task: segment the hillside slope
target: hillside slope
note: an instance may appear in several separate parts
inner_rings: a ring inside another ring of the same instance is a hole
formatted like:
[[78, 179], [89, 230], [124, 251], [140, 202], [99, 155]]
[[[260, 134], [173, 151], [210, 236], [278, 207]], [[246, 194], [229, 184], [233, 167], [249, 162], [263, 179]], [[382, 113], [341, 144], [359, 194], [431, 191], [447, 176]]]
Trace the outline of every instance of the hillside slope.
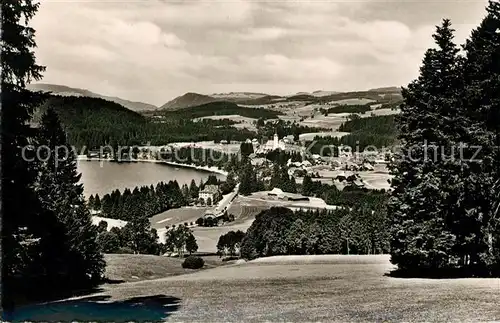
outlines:
[[[138, 113], [128, 109], [117, 103], [100, 98], [85, 97], [77, 96], [64, 96], [52, 95], [36, 113], [34, 119], [34, 123], [38, 122], [41, 115], [48, 106], [52, 107], [57, 113], [68, 134], [68, 139], [72, 144], [80, 147], [84, 145], [91, 147], [99, 146], [107, 142], [113, 141], [119, 144], [128, 143], [133, 139], [132, 134], [136, 135], [143, 131], [147, 124], [147, 120], [143, 116]], [[136, 144], [140, 143], [137, 138]]]
[[224, 101], [215, 101], [195, 106], [187, 107], [181, 110], [168, 110], [164, 112], [164, 116], [188, 119], [200, 118], [205, 116], [228, 115], [237, 115], [252, 118], [260, 118], [268, 119], [275, 118], [282, 113], [266, 109], [243, 107], [238, 106], [236, 103]]
[[28, 89], [39, 91], [50, 92], [57, 95], [64, 96], [88, 97], [95, 98], [99, 98], [117, 103], [123, 106], [128, 109], [135, 111], [147, 111], [156, 110], [159, 108], [149, 103], [132, 101], [124, 99], [117, 97], [112, 97], [99, 94], [90, 91], [85, 89], [74, 88], [62, 85], [48, 84], [39, 83], [37, 84], [28, 84]]
[[232, 322], [238, 321], [335, 322], [373, 322], [377, 321], [412, 322], [432, 321], [487, 322], [498, 321], [500, 297], [498, 290], [498, 279], [404, 279], [385, 276], [394, 268], [387, 255], [363, 256], [346, 256], [327, 255], [323, 256], [288, 256], [274, 257], [153, 280], [103, 286], [103, 291], [86, 297], [24, 307], [13, 313], [11, 321], [20, 321], [139, 322]]
[[206, 95], [190, 92], [189, 92], [181, 96], [177, 97], [161, 106], [160, 109], [163, 110], [175, 110], [198, 106], [209, 103], [220, 100]]

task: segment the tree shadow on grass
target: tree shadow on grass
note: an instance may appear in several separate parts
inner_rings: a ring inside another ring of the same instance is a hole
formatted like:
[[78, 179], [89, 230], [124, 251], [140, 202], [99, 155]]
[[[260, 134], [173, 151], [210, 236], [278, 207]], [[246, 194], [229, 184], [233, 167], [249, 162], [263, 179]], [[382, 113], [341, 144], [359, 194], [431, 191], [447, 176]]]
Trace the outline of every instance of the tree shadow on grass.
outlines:
[[99, 322], [160, 322], [180, 308], [180, 298], [163, 295], [156, 295], [140, 297], [135, 297], [124, 300], [116, 301], [108, 301], [111, 297], [107, 295], [99, 296], [86, 297], [78, 299], [41, 304], [23, 306], [7, 313], [2, 313], [2, 320], [10, 322]]
[[494, 278], [499, 277], [499, 274], [493, 271], [484, 269], [472, 268], [462, 268], [458, 269], [452, 268], [454, 269], [442, 269], [438, 270], [432, 269], [404, 270], [396, 269], [384, 274], [386, 276], [396, 278], [411, 278], [434, 279], [449, 279], [472, 278]]

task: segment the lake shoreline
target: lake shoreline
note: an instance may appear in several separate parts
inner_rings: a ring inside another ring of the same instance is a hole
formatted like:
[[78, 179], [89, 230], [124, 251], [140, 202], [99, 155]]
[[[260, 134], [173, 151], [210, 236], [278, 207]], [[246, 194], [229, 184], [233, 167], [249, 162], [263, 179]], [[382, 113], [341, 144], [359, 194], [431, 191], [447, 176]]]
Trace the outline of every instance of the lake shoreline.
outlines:
[[[132, 162], [130, 163], [141, 162], [156, 163], [179, 167], [195, 169], [201, 171], [213, 173], [225, 176], [229, 173], [219, 168], [214, 166], [210, 167], [206, 166], [199, 166], [191, 164], [185, 164], [174, 162], [160, 160], [148, 159], [134, 159], [129, 161], [122, 161], [125, 163]], [[83, 160], [86, 161], [97, 161], [116, 162], [112, 160], [104, 158], [89, 158], [85, 155], [77, 155], [77, 161]]]

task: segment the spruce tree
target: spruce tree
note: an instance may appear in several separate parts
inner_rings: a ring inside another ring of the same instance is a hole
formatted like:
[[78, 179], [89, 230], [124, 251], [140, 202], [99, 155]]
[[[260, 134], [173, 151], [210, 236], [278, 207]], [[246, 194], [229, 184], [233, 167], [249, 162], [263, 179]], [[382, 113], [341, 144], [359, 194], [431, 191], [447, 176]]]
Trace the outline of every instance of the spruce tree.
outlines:
[[53, 213], [42, 208], [33, 190], [38, 170], [38, 162], [34, 155], [34, 150], [29, 148], [33, 138], [33, 130], [29, 123], [34, 111], [45, 99], [44, 95], [27, 90], [26, 85], [32, 81], [41, 79], [44, 67], [37, 65], [33, 49], [36, 45], [34, 39], [35, 30], [27, 25], [38, 10], [39, 4], [31, 0], [15, 1], [8, 0], [1, 3], [2, 21], [2, 57], [1, 61], [2, 77], [2, 116], [1, 120], [2, 136], [1, 140], [2, 154], [1, 166], [2, 174], [2, 290], [2, 307], [7, 311], [16, 305], [16, 296], [29, 297], [35, 292], [33, 286], [43, 289], [55, 275], [60, 264], [51, 252], [62, 234]]
[[96, 194], [94, 201], [94, 208], [97, 210], [101, 210], [101, 203], [100, 198], [98, 194]]
[[93, 195], [90, 195], [89, 199], [88, 197], [87, 205], [89, 209], [95, 209], [95, 199]]
[[456, 236], [452, 232], [450, 224], [453, 215], [450, 211], [457, 202], [446, 194], [452, 191], [461, 184], [457, 162], [447, 160], [453, 152], [452, 148], [459, 139], [460, 126], [464, 121], [456, 116], [460, 109], [457, 100], [460, 93], [460, 84], [458, 50], [453, 41], [453, 31], [449, 20], [444, 20], [433, 35], [437, 48], [428, 50], [425, 55], [418, 79], [409, 84], [402, 92], [404, 102], [401, 106], [401, 113], [397, 119], [400, 132], [401, 149], [398, 153], [396, 160], [390, 167], [394, 177], [392, 183], [393, 191], [388, 207], [388, 214], [391, 220], [391, 261], [402, 270], [432, 270], [446, 268], [457, 261], [453, 253]]
[[47, 147], [43, 150], [46, 155], [42, 157], [36, 188], [36, 192], [43, 208], [55, 213], [58, 221], [64, 229], [65, 235], [69, 240], [61, 244], [59, 248], [67, 248], [68, 257], [66, 261], [69, 270], [66, 277], [61, 277], [61, 281], [67, 280], [68, 284], [75, 284], [79, 287], [88, 283], [88, 279], [93, 282], [99, 282], [104, 272], [105, 264], [96, 242], [97, 234], [97, 228], [92, 225], [92, 220], [83, 195], [83, 185], [79, 182], [81, 174], [77, 173], [76, 156], [67, 142], [65, 133], [54, 110], [49, 108], [41, 119], [39, 132], [37, 136], [39, 147]]
[[494, 207], [496, 194], [495, 184], [500, 178], [500, 1], [488, 1], [487, 14], [479, 26], [474, 30], [464, 46], [466, 54], [463, 71], [464, 81], [464, 111], [470, 121], [469, 135], [465, 140], [468, 145], [481, 147], [475, 159], [481, 162], [471, 162], [467, 164], [468, 190], [464, 199], [464, 206], [467, 211], [467, 216], [462, 219], [461, 230], [462, 249], [468, 258], [466, 262], [470, 265], [484, 269], [499, 268], [500, 264], [499, 250], [500, 240], [500, 220]]

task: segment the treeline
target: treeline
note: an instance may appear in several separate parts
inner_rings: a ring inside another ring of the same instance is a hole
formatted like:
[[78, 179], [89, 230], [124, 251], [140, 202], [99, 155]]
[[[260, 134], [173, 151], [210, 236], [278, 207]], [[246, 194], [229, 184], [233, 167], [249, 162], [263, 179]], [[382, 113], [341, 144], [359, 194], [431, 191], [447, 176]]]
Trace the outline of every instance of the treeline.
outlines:
[[260, 118], [257, 122], [258, 134], [259, 138], [265, 138], [272, 139], [275, 133], [280, 138], [292, 135], [295, 142], [299, 140], [299, 135], [305, 133], [319, 132], [324, 131], [329, 131], [326, 129], [315, 127], [310, 127], [301, 125], [294, 121], [294, 122], [282, 120], [272, 121], [265, 122], [263, 118]]
[[156, 229], [150, 228], [150, 224], [147, 218], [143, 216], [132, 221], [126, 224], [123, 228], [112, 227], [109, 231], [107, 222], [101, 221], [98, 225], [98, 231], [97, 242], [101, 249], [105, 253], [134, 254], [143, 254], [162, 255], [168, 252], [176, 252], [181, 258], [186, 250], [190, 254], [198, 250], [198, 246], [195, 238], [191, 230], [185, 225], [171, 226], [165, 234], [165, 243], [158, 242], [158, 234]]
[[386, 116], [376, 116], [364, 118], [355, 117], [339, 126], [339, 131], [350, 132], [350, 134], [340, 138], [340, 144], [349, 146], [350, 147], [359, 147], [360, 151], [364, 149], [368, 146], [374, 146], [378, 148], [389, 147], [395, 144], [398, 132], [395, 125], [394, 115], [390, 115]]
[[179, 147], [181, 148], [167, 149], [161, 148], [158, 154], [158, 159], [161, 160], [171, 162], [175, 162], [183, 164], [190, 164], [198, 166], [206, 166], [210, 167], [214, 166], [218, 167], [222, 169], [226, 166], [230, 159], [230, 154], [216, 150], [210, 149], [186, 147]]
[[364, 118], [354, 117], [350, 120], [344, 123], [339, 127], [339, 131], [344, 132], [350, 132], [350, 134], [340, 137], [333, 137], [329, 136], [325, 137], [316, 136], [313, 141], [306, 142], [306, 147], [310, 147], [309, 152], [313, 154], [317, 154], [324, 156], [339, 157], [339, 147], [344, 146], [352, 147], [352, 151], [362, 151], [369, 146], [373, 146], [377, 148], [390, 147], [395, 144], [397, 137], [397, 131], [393, 115], [387, 116], [376, 116]]
[[393, 110], [398, 109], [403, 102], [402, 100], [397, 100], [390, 102], [382, 103], [380, 107], [376, 108], [379, 109], [389, 109]]
[[374, 209], [359, 207], [349, 209], [343, 208], [332, 211], [298, 211], [294, 212], [289, 209], [281, 207], [273, 207], [260, 213], [247, 231], [241, 243], [241, 256], [247, 259], [279, 255], [335, 254], [379, 254], [389, 252], [388, 222], [384, 206], [381, 205]]
[[359, 114], [363, 114], [371, 110], [370, 106], [374, 104], [375, 103], [366, 103], [368, 104], [360, 105], [341, 105], [329, 108], [328, 109], [320, 108], [320, 111], [323, 115], [328, 116], [328, 114], [334, 113], [346, 113]]
[[364, 118], [355, 118], [341, 124], [338, 131], [345, 132], [360, 132], [371, 133], [381, 135], [396, 135], [397, 131], [394, 119], [396, 117], [393, 115], [388, 115], [384, 116], [375, 116]]
[[[167, 210], [187, 205], [188, 201], [188, 197], [184, 195], [177, 181], [169, 181], [168, 183], [160, 182], [154, 187], [153, 185], [149, 186], [136, 187], [132, 191], [127, 188], [121, 193], [118, 189], [109, 194], [104, 195], [101, 200], [97, 194], [96, 197], [90, 196], [88, 203], [89, 208], [102, 212], [101, 216], [115, 219], [119, 219], [127, 221], [143, 216], [149, 217]], [[193, 190], [189, 191], [189, 194], [198, 194], [196, 184], [194, 184]]]
[[303, 157], [301, 152], [286, 151], [279, 149], [276, 150], [273, 150], [268, 152], [264, 154], [259, 155], [259, 157], [263, 157], [272, 162], [281, 165], [286, 165], [289, 159], [292, 162], [301, 162]]
[[240, 107], [235, 103], [223, 101], [219, 101], [215, 102], [212, 102], [197, 106], [171, 111], [166, 111], [157, 113], [169, 118], [191, 119], [209, 116], [226, 115], [239, 115], [245, 117], [253, 118], [274, 119], [279, 117], [277, 116], [282, 114], [277, 111], [266, 109], [256, 108]]
[[378, 205], [385, 204], [388, 199], [388, 193], [384, 190], [371, 190], [363, 188], [359, 188], [353, 184], [352, 179], [346, 179], [348, 185], [342, 190], [338, 190], [336, 186], [322, 183], [319, 181], [313, 181], [309, 175], [305, 175], [301, 187], [302, 195], [322, 198], [327, 204], [332, 205], [348, 207], [354, 207], [357, 205], [365, 205], [371, 208], [375, 207]]
[[198, 202], [199, 193], [205, 185], [220, 185], [225, 195], [235, 187], [234, 179], [230, 178], [224, 183], [220, 182], [215, 175], [210, 175], [205, 183], [201, 181], [198, 186], [193, 179], [189, 186], [185, 183], [181, 188], [176, 180], [167, 183], [161, 182], [155, 186], [151, 185], [149, 186], [135, 187], [132, 191], [126, 188], [122, 194], [118, 189], [109, 194], [104, 195], [101, 199], [96, 193], [96, 196], [91, 195], [88, 200], [87, 205], [91, 210], [101, 211], [101, 216], [115, 219], [119, 219], [127, 221], [145, 216], [147, 218], [170, 209], [182, 207], [194, 202]]

